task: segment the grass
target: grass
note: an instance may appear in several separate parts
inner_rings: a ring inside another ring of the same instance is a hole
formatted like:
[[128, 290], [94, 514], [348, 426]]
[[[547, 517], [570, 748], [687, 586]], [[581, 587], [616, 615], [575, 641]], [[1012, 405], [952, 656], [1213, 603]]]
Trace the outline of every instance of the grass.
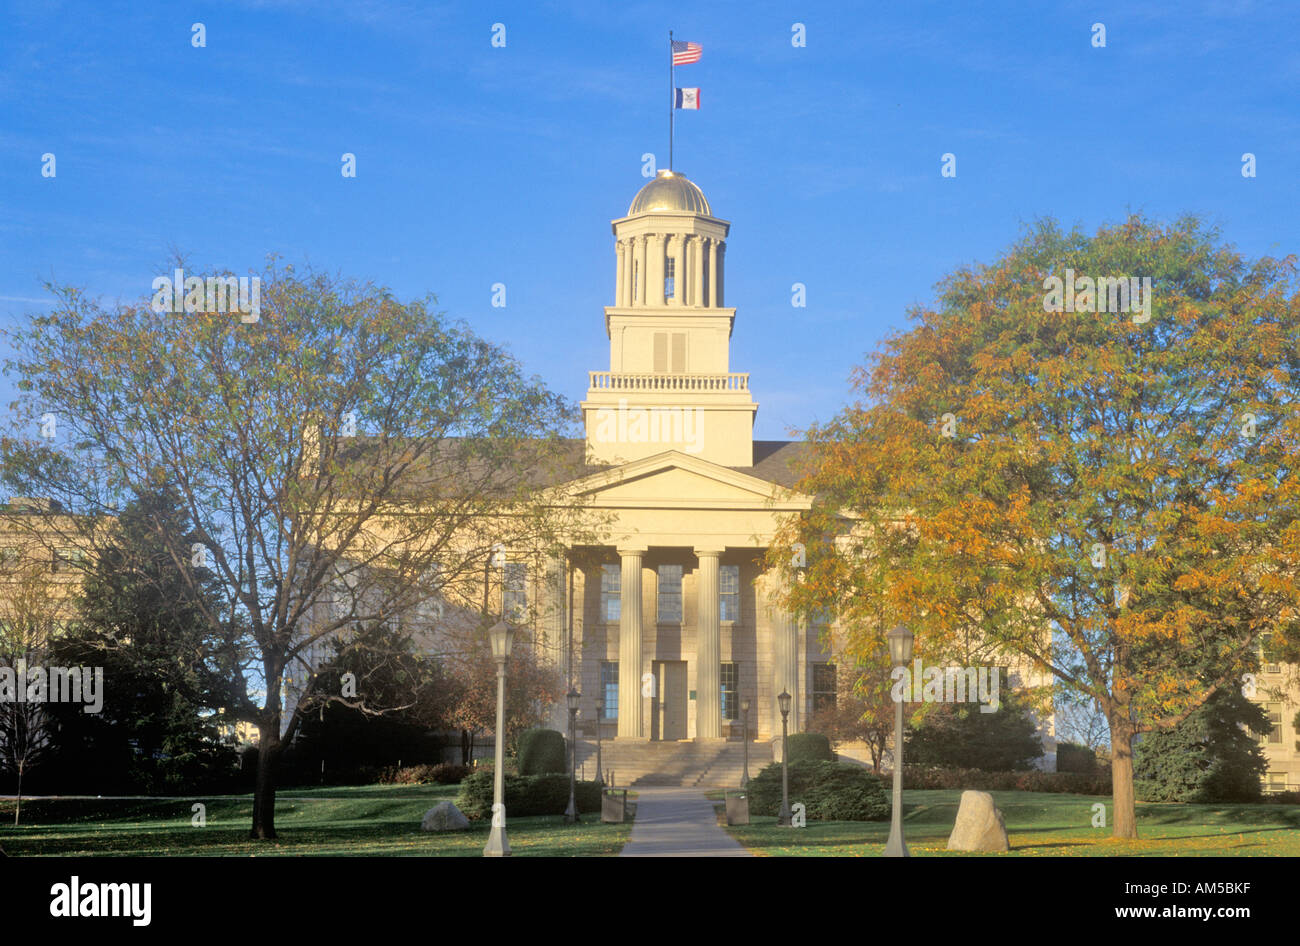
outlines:
[[[13, 801], [0, 801], [0, 844], [10, 856], [424, 856], [481, 856], [490, 828], [488, 821], [475, 822], [465, 831], [438, 833], [420, 831], [422, 814], [441, 800], [454, 800], [459, 786], [418, 785], [288, 789], [278, 792], [276, 810], [277, 841], [250, 841], [247, 836], [251, 822], [252, 801], [250, 795], [198, 797], [191, 799], [60, 799], [24, 801], [21, 826], [12, 827]], [[575, 825], [565, 825], [563, 815], [508, 819], [507, 833], [513, 856], [603, 856], [617, 854], [628, 840], [632, 824], [602, 824], [594, 812]], [[192, 806], [196, 800], [206, 805], [206, 827], [194, 827]]]
[[[1300, 805], [1258, 804], [1205, 804], [1137, 803], [1138, 840], [1119, 840], [1111, 837], [1113, 809], [1107, 797], [1008, 791], [991, 793], [1005, 820], [1011, 848], [1009, 854], [976, 855], [945, 850], [962, 793], [957, 790], [915, 790], [905, 793], [904, 835], [912, 856], [1300, 856]], [[809, 822], [801, 829], [777, 827], [774, 817], [753, 817], [751, 825], [729, 827], [725, 830], [758, 856], [880, 856], [891, 828], [888, 822]], [[1093, 804], [1106, 804], [1107, 828], [1092, 828]]]

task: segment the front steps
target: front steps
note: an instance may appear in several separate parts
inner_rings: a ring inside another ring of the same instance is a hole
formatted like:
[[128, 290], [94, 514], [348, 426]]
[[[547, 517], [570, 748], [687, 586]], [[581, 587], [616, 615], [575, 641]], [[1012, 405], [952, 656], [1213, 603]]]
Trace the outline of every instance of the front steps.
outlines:
[[[641, 740], [605, 740], [602, 744], [602, 762], [606, 772], [612, 771], [618, 787], [667, 786], [709, 788], [738, 788], [744, 769], [744, 745], [741, 741], [712, 740], [664, 742]], [[752, 777], [774, 760], [770, 741], [755, 742], [749, 744], [749, 773]], [[577, 755], [579, 770], [585, 772], [585, 778], [594, 779], [596, 766], [596, 746], [594, 740], [583, 738], [579, 742]]]

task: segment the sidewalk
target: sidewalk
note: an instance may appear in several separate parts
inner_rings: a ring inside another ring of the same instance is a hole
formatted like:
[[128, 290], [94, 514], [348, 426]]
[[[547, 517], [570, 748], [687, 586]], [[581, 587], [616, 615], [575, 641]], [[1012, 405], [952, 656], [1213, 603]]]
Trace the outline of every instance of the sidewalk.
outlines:
[[630, 839], [619, 855], [633, 857], [678, 856], [701, 857], [751, 855], [718, 824], [714, 806], [700, 790], [685, 788], [638, 788], [636, 816]]

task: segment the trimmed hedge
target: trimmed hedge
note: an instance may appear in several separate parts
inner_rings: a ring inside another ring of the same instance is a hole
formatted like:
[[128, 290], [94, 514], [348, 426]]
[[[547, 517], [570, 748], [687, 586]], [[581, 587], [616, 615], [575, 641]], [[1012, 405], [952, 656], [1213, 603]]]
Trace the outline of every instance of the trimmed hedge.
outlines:
[[526, 775], [563, 774], [567, 772], [567, 748], [563, 734], [553, 729], [538, 728], [524, 731], [519, 737], [517, 754], [519, 774]]
[[[506, 773], [504, 785], [504, 801], [507, 817], [523, 817], [541, 815], [562, 815], [567, 807], [569, 796], [569, 777], [561, 774], [531, 775], [514, 775]], [[479, 769], [463, 780], [455, 804], [469, 820], [490, 819], [494, 793], [494, 772], [490, 769]], [[579, 813], [599, 812], [601, 808], [601, 789], [595, 781], [577, 781], [575, 795]]]
[[[806, 807], [806, 817], [811, 820], [873, 821], [886, 820], [891, 816], [891, 802], [881, 778], [868, 770], [852, 764], [818, 760], [806, 760], [789, 763], [789, 788], [791, 805], [802, 802]], [[782, 796], [782, 767], [780, 763], [771, 763], [751, 780], [747, 789], [751, 815], [777, 815]]]
[[1095, 774], [1032, 771], [1018, 772], [991, 772], [982, 770], [904, 765], [903, 772], [904, 789], [951, 789], [994, 791], [1024, 791], [1109, 796], [1112, 792], [1111, 772], [1109, 766], [1100, 766]]
[[817, 733], [799, 733], [788, 736], [789, 761], [792, 763], [806, 761], [834, 761], [829, 738], [825, 735]]

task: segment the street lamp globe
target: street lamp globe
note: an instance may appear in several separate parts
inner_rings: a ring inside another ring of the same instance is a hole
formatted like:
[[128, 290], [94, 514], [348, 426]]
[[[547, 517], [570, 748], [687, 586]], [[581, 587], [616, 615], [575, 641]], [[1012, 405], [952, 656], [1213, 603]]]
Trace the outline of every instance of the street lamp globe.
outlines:
[[783, 716], [787, 716], [791, 709], [792, 697], [785, 689], [777, 696], [780, 711]]
[[901, 624], [888, 632], [887, 637], [892, 664], [896, 666], [907, 664], [912, 658], [914, 638], [913, 633]]
[[566, 701], [568, 710], [572, 713], [576, 713], [579, 707], [580, 694], [575, 689], [571, 689], [566, 695]]
[[511, 652], [515, 633], [515, 628], [503, 620], [492, 627], [489, 631], [489, 635], [493, 656], [496, 661], [501, 662], [508, 658]]

